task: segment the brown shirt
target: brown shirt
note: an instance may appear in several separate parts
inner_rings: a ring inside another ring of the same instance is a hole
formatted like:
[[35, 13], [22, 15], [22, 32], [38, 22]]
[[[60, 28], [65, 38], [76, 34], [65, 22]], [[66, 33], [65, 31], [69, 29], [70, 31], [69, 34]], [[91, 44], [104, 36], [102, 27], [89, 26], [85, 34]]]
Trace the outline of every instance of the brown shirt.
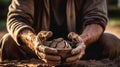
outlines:
[[12, 2], [9, 7], [9, 9], [7, 21], [7, 29], [8, 31], [16, 42], [18, 42], [17, 39], [20, 31], [25, 28], [31, 29], [33, 31], [37, 34], [39, 31], [44, 30], [51, 30], [53, 33], [55, 38], [58, 37], [62, 36], [62, 37], [66, 38], [68, 33], [72, 31], [77, 33], [80, 34], [85, 27], [90, 24], [97, 24], [101, 25], [104, 30], [107, 23], [107, 13], [106, 0], [61, 0], [59, 4], [55, 1], [57, 0], [12, 0]]

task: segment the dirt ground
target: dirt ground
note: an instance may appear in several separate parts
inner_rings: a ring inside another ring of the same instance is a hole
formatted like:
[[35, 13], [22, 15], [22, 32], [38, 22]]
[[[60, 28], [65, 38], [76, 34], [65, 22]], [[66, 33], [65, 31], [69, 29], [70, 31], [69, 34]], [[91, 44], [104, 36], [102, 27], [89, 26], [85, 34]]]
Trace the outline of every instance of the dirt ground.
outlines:
[[[105, 59], [97, 61], [95, 60], [90, 60], [86, 61], [82, 60], [83, 61], [77, 61], [76, 63], [69, 66], [62, 66], [64, 65], [60, 66], [55, 66], [57, 67], [120, 67], [120, 59], [119, 59], [112, 61], [108, 59]], [[27, 60], [17, 61], [16, 60], [12, 61], [8, 61], [0, 62], [0, 67], [54, 67], [54, 66], [50, 66], [47, 64], [43, 64], [40, 60], [32, 59], [31, 60]]]
[[[71, 65], [71, 67], [120, 67], [120, 59], [111, 60], [107, 59], [102, 59], [104, 60], [89, 60], [87, 61], [83, 60], [78, 62], [78, 63]], [[40, 61], [39, 60], [31, 59], [32, 60], [28, 60], [16, 61], [17, 60], [12, 61], [8, 61], [0, 62], [0, 67], [51, 67], [46, 64], [40, 63]], [[120, 38], [120, 27], [116, 26], [107, 26], [107, 28], [105, 32], [108, 32], [114, 34], [118, 37]], [[6, 33], [7, 33], [5, 29], [1, 30], [0, 31], [0, 38]], [[64, 66], [59, 66], [62, 67]]]

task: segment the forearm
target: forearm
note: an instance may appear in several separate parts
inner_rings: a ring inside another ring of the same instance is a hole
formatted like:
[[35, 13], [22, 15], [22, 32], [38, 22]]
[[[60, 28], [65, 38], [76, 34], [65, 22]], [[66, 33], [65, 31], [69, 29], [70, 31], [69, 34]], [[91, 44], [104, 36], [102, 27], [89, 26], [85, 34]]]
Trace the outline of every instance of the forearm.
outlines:
[[34, 1], [32, 0], [24, 0], [26, 1], [20, 0], [11, 0], [11, 3], [8, 10], [7, 20], [6, 27], [7, 25], [7, 29], [9, 33], [16, 43], [16, 44], [20, 46], [21, 44], [21, 42], [17, 39], [19, 39], [18, 35], [19, 37], [19, 33], [22, 32], [20, 31], [27, 28], [28, 30], [28, 28], [33, 31], [34, 31], [32, 27], [34, 20]]
[[83, 32], [80, 36], [83, 40], [86, 45], [87, 46], [92, 43], [96, 41], [101, 35], [103, 33], [103, 29], [100, 25], [96, 24], [90, 24], [92, 25], [87, 25]]

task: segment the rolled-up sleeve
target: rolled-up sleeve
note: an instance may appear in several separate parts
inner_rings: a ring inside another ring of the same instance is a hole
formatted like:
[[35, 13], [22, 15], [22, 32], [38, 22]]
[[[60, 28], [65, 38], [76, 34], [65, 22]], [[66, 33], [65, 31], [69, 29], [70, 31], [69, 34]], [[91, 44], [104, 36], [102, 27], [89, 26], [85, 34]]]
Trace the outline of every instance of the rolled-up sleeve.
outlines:
[[34, 31], [32, 27], [32, 25], [34, 21], [33, 22], [34, 18], [34, 7], [33, 0], [12, 0], [11, 5], [10, 3], [9, 10], [7, 20], [7, 26], [6, 24], [7, 28], [7, 29], [10, 34], [16, 42], [18, 45], [19, 43], [18, 42], [18, 38], [19, 32], [25, 28], [27, 28], [33, 31]]
[[86, 26], [92, 24], [98, 24], [102, 26], [103, 30], [104, 30], [106, 26], [108, 21], [107, 10], [106, 0], [86, 0], [86, 1], [83, 7], [83, 15], [82, 22], [84, 22], [84, 26]]

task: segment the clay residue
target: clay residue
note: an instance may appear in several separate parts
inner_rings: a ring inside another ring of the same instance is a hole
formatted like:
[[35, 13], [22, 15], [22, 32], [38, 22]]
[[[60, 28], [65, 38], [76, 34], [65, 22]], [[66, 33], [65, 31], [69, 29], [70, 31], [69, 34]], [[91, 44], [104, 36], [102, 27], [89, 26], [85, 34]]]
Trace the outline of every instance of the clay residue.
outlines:
[[[64, 67], [119, 67], [120, 65], [120, 59], [112, 60], [106, 59], [102, 59], [104, 60], [82, 60], [78, 61], [74, 64], [68, 66], [62, 66], [64, 65], [58, 66], [61, 67], [61, 66]], [[0, 63], [0, 67], [51, 67], [53, 66], [48, 66], [50, 65], [44, 63], [37, 59], [32, 59], [30, 60], [26, 60], [16, 61], [18, 60], [8, 61], [9, 60], [1, 62]]]

